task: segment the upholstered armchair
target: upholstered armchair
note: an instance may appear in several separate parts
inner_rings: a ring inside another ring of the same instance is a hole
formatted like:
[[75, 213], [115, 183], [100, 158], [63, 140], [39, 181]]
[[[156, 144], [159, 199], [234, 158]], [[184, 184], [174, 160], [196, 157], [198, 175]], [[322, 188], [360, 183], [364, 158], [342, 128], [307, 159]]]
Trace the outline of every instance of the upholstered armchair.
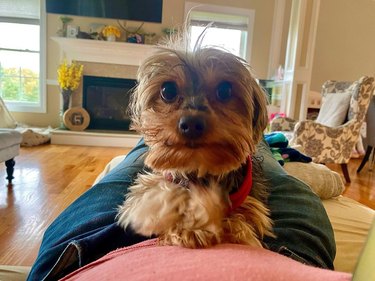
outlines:
[[291, 144], [300, 146], [303, 153], [311, 157], [315, 163], [335, 163], [341, 165], [346, 182], [350, 183], [350, 178], [347, 167], [353, 149], [358, 141], [362, 124], [365, 118], [366, 114], [375, 85], [373, 77], [365, 76], [354, 82], [330, 81], [325, 82], [322, 88], [322, 105], [317, 120], [313, 121], [309, 120], [297, 122], [291, 119], [279, 118], [272, 120], [270, 125], [271, 131], [283, 131], [292, 129], [293, 133]]

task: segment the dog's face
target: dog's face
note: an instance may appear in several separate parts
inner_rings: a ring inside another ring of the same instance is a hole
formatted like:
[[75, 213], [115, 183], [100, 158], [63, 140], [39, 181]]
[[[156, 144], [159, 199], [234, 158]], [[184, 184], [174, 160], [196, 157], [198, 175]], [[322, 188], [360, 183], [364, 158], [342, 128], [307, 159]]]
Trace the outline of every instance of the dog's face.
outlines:
[[249, 70], [242, 61], [233, 55], [217, 49], [209, 48], [203, 48], [191, 53], [163, 49], [145, 61], [139, 70], [138, 77], [139, 84], [132, 99], [133, 120], [133, 128], [143, 134], [146, 143], [150, 148], [145, 163], [154, 170], [167, 170], [188, 173], [197, 173], [200, 177], [209, 174], [216, 176], [225, 174], [240, 167], [255, 150], [255, 146], [260, 140], [267, 123], [266, 99], [265, 95], [251, 75]]

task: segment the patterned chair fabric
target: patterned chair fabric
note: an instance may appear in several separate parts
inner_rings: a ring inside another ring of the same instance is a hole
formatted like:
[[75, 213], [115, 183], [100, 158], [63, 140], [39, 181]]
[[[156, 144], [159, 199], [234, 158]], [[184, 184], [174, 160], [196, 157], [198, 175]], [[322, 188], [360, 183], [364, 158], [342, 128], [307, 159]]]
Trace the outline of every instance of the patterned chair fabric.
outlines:
[[[322, 88], [322, 94], [329, 93], [338, 93], [352, 91], [347, 121], [344, 124], [337, 127], [329, 127], [310, 120], [296, 122], [292, 120], [291, 125], [287, 125], [288, 120], [273, 120], [271, 123], [271, 130], [282, 131], [290, 126], [295, 122], [293, 137], [293, 144], [301, 146], [304, 153], [311, 157], [315, 163], [328, 163], [347, 164], [350, 159], [351, 153], [359, 138], [361, 127], [366, 115], [367, 109], [369, 105], [375, 85], [373, 77], [362, 76], [358, 81], [352, 82], [326, 81]], [[350, 183], [350, 177], [344, 173], [348, 170], [345, 165], [346, 171], [343, 170], [346, 180]]]
[[285, 117], [277, 117], [273, 119], [270, 124], [270, 129], [273, 133], [275, 131], [290, 132], [294, 131], [294, 128], [297, 123], [297, 121], [291, 118]]

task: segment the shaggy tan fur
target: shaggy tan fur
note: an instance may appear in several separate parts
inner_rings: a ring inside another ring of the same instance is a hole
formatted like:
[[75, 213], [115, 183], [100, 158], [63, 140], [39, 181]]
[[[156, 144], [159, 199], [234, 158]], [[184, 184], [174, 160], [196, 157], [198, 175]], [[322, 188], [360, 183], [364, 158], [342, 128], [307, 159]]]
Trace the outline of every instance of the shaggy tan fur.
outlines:
[[[252, 76], [247, 64], [238, 57], [219, 49], [199, 47], [192, 52], [174, 48], [162, 48], [141, 65], [138, 75], [138, 84], [131, 101], [133, 128], [142, 134], [149, 149], [144, 163], [152, 169], [152, 173], [139, 175], [119, 211], [118, 222], [125, 229], [130, 226], [138, 233], [146, 236], [158, 235], [161, 244], [181, 245], [187, 247], [206, 247], [217, 243], [226, 242], [256, 245], [261, 247], [261, 241], [264, 235], [272, 235], [272, 223], [268, 216], [269, 212], [262, 201], [265, 190], [260, 174], [254, 173], [255, 181], [251, 194], [239, 208], [230, 212], [231, 206], [228, 194], [237, 188], [242, 179], [247, 157], [255, 153], [256, 145], [261, 139], [267, 123], [266, 96]], [[180, 131], [179, 121], [186, 116], [203, 120], [204, 128], [200, 137], [190, 137]], [[175, 85], [176, 97], [166, 101], [162, 93], [165, 89], [165, 82]], [[218, 93], [223, 82], [230, 86], [229, 98], [221, 99]]]

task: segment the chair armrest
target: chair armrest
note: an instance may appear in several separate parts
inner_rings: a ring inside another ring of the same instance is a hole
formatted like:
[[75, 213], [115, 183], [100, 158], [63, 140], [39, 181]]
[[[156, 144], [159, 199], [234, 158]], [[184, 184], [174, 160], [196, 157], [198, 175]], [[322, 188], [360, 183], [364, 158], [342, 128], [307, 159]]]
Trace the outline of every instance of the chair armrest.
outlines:
[[275, 117], [270, 123], [270, 130], [271, 132], [276, 131], [293, 131], [295, 126], [297, 122], [296, 120], [286, 117]]
[[348, 122], [343, 125], [336, 127], [329, 127], [310, 120], [302, 121], [296, 124], [294, 132], [294, 143], [301, 146], [304, 153], [312, 158], [315, 163], [348, 163], [353, 149], [358, 139], [359, 135], [360, 125], [353, 120]]

